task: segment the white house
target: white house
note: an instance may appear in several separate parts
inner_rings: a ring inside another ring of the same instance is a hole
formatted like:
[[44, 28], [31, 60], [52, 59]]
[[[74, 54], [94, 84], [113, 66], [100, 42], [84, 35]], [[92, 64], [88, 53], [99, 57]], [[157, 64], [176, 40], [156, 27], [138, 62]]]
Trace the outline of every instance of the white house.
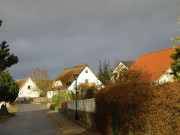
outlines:
[[15, 81], [18, 83], [19, 87], [19, 91], [18, 96], [16, 100], [20, 101], [29, 100], [29, 98], [39, 97], [40, 93], [40, 90], [37, 86], [32, 80], [30, 77], [28, 78]]
[[117, 65], [117, 66], [113, 72], [113, 76], [112, 76], [111, 80], [114, 81], [119, 78], [120, 75], [124, 72], [132, 65], [134, 61], [122, 61], [118, 64], [120, 65]]
[[65, 91], [67, 93], [75, 92], [76, 84], [76, 80], [73, 75], [78, 75], [77, 80], [77, 85], [80, 86], [82, 84], [87, 84], [91, 86], [95, 86], [98, 90], [101, 87], [102, 83], [100, 82], [95, 74], [90, 68], [87, 64], [79, 63], [78, 66], [73, 67], [64, 69], [57, 77], [54, 82], [54, 89], [56, 90], [60, 89], [61, 91]]

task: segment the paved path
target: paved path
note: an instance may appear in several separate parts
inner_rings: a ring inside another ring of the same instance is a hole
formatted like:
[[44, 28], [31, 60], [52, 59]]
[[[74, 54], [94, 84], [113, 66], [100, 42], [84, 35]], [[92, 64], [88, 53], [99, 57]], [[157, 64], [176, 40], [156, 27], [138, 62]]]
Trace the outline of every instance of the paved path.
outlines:
[[60, 128], [60, 129], [65, 131], [66, 135], [93, 135], [93, 133], [91, 132], [89, 132], [84, 128], [78, 125], [74, 122], [65, 117], [60, 113], [59, 113], [56, 111], [51, 110], [49, 109], [44, 105], [39, 105], [41, 109], [45, 111], [48, 117], [57, 124]]
[[40, 107], [36, 105], [30, 104], [20, 104], [19, 107], [19, 112], [16, 114], [17, 116], [11, 118], [4, 123], [0, 126], [0, 135], [64, 135], [62, 131], [60, 131], [60, 128], [56, 125], [46, 116], [44, 111], [40, 110]]

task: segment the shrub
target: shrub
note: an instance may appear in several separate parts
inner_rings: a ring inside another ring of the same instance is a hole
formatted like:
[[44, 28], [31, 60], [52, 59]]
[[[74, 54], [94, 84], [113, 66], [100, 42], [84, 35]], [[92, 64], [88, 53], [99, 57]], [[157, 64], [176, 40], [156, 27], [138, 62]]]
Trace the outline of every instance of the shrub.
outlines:
[[[141, 115], [144, 114], [146, 110], [145, 105], [148, 99], [148, 95], [144, 93], [140, 93], [143, 91], [143, 88], [139, 86], [124, 85], [113, 84], [103, 89], [102, 89], [96, 93], [95, 99], [96, 103], [96, 119], [97, 129], [100, 129], [103, 134], [107, 134], [110, 131], [112, 131], [112, 103], [117, 103], [118, 105], [118, 114], [120, 118], [120, 123], [119, 127], [122, 132], [122, 134], [127, 134], [129, 129], [129, 125], [131, 125], [134, 130], [143, 130], [141, 129], [141, 125], [145, 125], [145, 121], [140, 121], [139, 116], [143, 116]], [[131, 112], [131, 116], [128, 115], [128, 112]], [[146, 89], [145, 87], [146, 91], [148, 91], [147, 87]], [[128, 122], [129, 120], [129, 124], [127, 124]], [[136, 124], [139, 123], [139, 125]]]
[[[80, 100], [84, 100], [85, 98], [85, 94], [83, 94], [77, 93], [78, 94], [77, 97], [78, 95], [77, 99]], [[71, 92], [70, 97], [71, 100], [75, 100], [76, 98], [76, 93], [73, 92]]]
[[59, 102], [58, 101], [58, 95], [54, 95], [52, 98], [52, 102], [55, 103]]
[[67, 94], [61, 94], [58, 96], [63, 97], [69, 97], [71, 95]]
[[32, 102], [33, 102], [33, 98], [29, 98], [29, 101]]
[[[54, 95], [52, 98], [52, 102], [55, 103], [53, 102], [58, 102], [58, 95]], [[60, 94], [59, 97], [69, 97], [71, 95], [69, 94]]]
[[58, 105], [59, 104], [55, 103], [50, 105], [50, 109], [55, 110], [55, 107], [56, 109]]
[[[153, 86], [145, 85], [141, 85], [137, 86], [125, 84], [123, 85], [117, 84], [113, 84], [107, 87], [102, 89], [96, 93], [95, 97], [96, 105], [96, 122], [97, 128], [101, 133], [105, 135], [110, 133], [112, 133], [112, 103], [115, 103], [117, 106], [117, 110], [119, 118], [118, 123], [119, 131], [121, 131], [121, 134], [126, 134], [130, 133], [144, 135], [146, 132], [146, 127], [148, 124], [148, 129], [151, 134], [178, 134], [180, 131], [180, 95], [179, 97], [180, 82], [175, 82], [167, 84], [159, 85], [151, 85]], [[149, 114], [146, 116], [146, 112]]]
[[85, 96], [87, 100], [88, 99], [94, 98], [94, 90], [92, 89], [88, 89]]
[[61, 104], [61, 108], [67, 108], [67, 102], [62, 102]]

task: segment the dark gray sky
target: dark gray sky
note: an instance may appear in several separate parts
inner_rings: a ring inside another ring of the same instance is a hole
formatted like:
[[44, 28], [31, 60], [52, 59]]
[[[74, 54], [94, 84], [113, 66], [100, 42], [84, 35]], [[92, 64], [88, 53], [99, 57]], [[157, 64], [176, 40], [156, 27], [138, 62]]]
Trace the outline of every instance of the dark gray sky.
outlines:
[[55, 79], [64, 68], [75, 66], [80, 62], [88, 64], [96, 74], [98, 71], [99, 60], [104, 61], [106, 58], [113, 66], [116, 60], [136, 60], [141, 55], [178, 45], [179, 43], [171, 40], [171, 38], [179, 35], [179, 30], [178, 18], [180, 15], [180, 0], [0, 0], [0, 17], [3, 21], [2, 27], [0, 29], [0, 41], [6, 40], [10, 46], [10, 51], [19, 57], [19, 63], [10, 67], [10, 73], [13, 75], [14, 79], [21, 79], [29, 76], [29, 71], [34, 68], [47, 69], [50, 79]]

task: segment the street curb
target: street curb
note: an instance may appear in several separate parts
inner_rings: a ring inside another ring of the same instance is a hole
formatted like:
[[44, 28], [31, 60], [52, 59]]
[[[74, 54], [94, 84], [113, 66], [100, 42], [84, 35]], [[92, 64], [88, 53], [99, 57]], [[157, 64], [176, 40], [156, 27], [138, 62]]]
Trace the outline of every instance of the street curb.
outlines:
[[[42, 109], [41, 103], [40, 105], [40, 109], [44, 112], [48, 119], [52, 121], [59, 129], [59, 130], [63, 132], [64, 135], [74, 135], [72, 134], [66, 129], [62, 126], [53, 118], [48, 114], [48, 111], [45, 111], [43, 107]], [[51, 110], [49, 108], [45, 107], [46, 109]], [[39, 105], [39, 104], [35, 104], [38, 105]]]
[[16, 114], [12, 115], [6, 119], [1, 119], [0, 122], [0, 126], [2, 126], [4, 122], [5, 122], [9, 119], [17, 115], [14, 115]]
[[62, 131], [64, 135], [72, 135], [69, 131], [62, 126], [54, 119], [50, 116], [51, 115], [46, 114], [47, 116], [55, 125], [59, 127], [59, 131], [60, 129]]

